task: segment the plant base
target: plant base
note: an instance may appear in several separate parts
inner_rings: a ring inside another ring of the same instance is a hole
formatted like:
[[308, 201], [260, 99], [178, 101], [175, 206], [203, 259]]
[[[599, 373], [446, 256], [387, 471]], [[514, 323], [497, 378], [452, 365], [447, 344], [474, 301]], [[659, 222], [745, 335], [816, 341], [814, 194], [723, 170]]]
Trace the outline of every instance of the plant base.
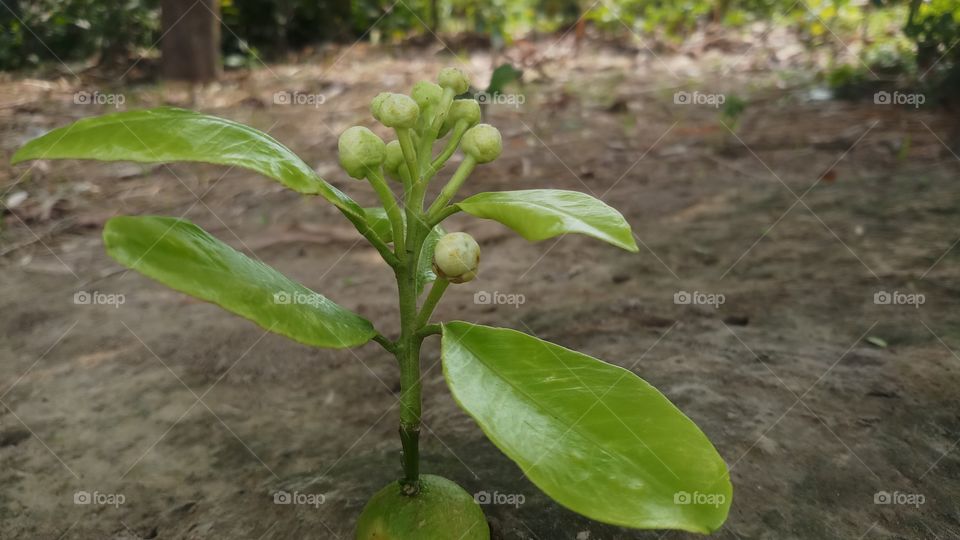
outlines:
[[413, 497], [402, 495], [399, 482], [389, 484], [372, 497], [363, 510], [358, 521], [356, 540], [435, 540], [443, 538], [455, 538], [463, 540], [489, 540], [490, 536], [488, 525], [481, 509], [472, 496], [454, 482], [435, 475], [420, 475], [421, 487], [419, 494]]

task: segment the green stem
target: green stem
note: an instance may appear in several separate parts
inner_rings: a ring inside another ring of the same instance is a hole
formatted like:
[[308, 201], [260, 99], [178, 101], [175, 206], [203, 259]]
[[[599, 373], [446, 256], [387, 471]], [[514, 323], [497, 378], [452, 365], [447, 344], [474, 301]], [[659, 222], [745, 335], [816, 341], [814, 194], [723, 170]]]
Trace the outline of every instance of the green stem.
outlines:
[[457, 213], [461, 211], [459, 207], [455, 205], [451, 205], [446, 207], [439, 211], [434, 215], [428, 216], [428, 223], [431, 228], [442, 222], [446, 219], [452, 215]]
[[382, 257], [392, 268], [397, 269], [400, 263], [398, 256], [391, 252], [388, 246], [376, 235], [363, 218], [356, 217], [345, 210], [340, 209], [345, 216], [366, 239], [375, 247]]
[[473, 156], [467, 155], [461, 163], [448, 183], [445, 185], [440, 194], [431, 206], [428, 212], [428, 216], [440, 212], [446, 205], [456, 194], [467, 178], [476, 166], [476, 161]]
[[428, 181], [438, 172], [454, 153], [458, 147], [461, 139], [463, 135], [468, 128], [468, 123], [460, 119], [455, 125], [452, 131], [451, 136], [444, 149], [430, 165], [424, 174], [424, 176]]
[[417, 275], [423, 243], [428, 230], [422, 222], [422, 204], [414, 203], [412, 195], [405, 200], [407, 226], [406, 249], [403, 254], [404, 262], [396, 271], [399, 295], [401, 330], [395, 353], [400, 369], [400, 436], [403, 449], [403, 465], [404, 475], [401, 481], [403, 493], [410, 496], [416, 495], [419, 489], [419, 438], [421, 407], [420, 361], [420, 347], [423, 337], [419, 335], [420, 328], [417, 322]]
[[406, 165], [407, 165], [411, 183], [415, 185], [419, 183], [420, 173], [420, 167], [418, 166], [416, 145], [414, 143], [412, 130], [408, 128], [398, 128], [396, 131]]
[[417, 332], [417, 336], [423, 339], [431, 335], [438, 335], [442, 333], [442, 326], [439, 324], [429, 324], [424, 326]]
[[397, 353], [396, 352], [396, 347], [394, 343], [384, 336], [378, 333], [374, 336], [373, 340], [379, 344], [387, 351], [393, 354]]
[[416, 319], [416, 326], [418, 330], [428, 323], [433, 312], [443, 295], [449, 284], [448, 280], [442, 277], [437, 277]]
[[404, 238], [403, 219], [396, 198], [381, 175], [373, 170], [369, 170], [367, 178], [378, 195], [391, 223], [395, 253], [402, 257], [405, 251]]

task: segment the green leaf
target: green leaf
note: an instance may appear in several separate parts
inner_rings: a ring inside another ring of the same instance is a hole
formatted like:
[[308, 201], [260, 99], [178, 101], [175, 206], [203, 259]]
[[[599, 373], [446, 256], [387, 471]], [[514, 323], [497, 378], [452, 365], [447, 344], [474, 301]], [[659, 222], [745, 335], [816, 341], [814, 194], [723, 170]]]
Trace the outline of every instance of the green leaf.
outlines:
[[108, 254], [122, 264], [174, 289], [213, 303], [254, 322], [266, 329], [308, 345], [330, 348], [344, 348], [360, 345], [372, 339], [376, 332], [369, 321], [284, 276], [276, 270], [259, 261], [251, 259], [218, 240], [188, 221], [174, 218], [153, 216], [139, 217], [121, 216], [110, 219], [105, 226], [103, 237]]
[[246, 168], [276, 180], [298, 193], [320, 195], [341, 209], [362, 218], [364, 214], [356, 202], [321, 178], [293, 152], [265, 133], [233, 121], [176, 108], [158, 108], [146, 110], [136, 110], [82, 119], [68, 126], [56, 129], [27, 143], [15, 153], [12, 159], [13, 164], [32, 159], [90, 159], [106, 161], [130, 161], [146, 163], [160, 163], [177, 161], [204, 162]]
[[579, 192], [549, 189], [526, 190], [480, 193], [455, 204], [463, 211], [477, 217], [495, 220], [514, 230], [529, 241], [538, 241], [569, 233], [580, 233], [602, 240], [631, 252], [638, 251], [630, 226], [618, 211], [595, 198]]
[[424, 241], [418, 266], [417, 281], [417, 295], [421, 294], [426, 285], [436, 280], [437, 277], [433, 269], [434, 250], [439, 239], [447, 233], [439, 223], [430, 231]]
[[627, 527], [677, 529], [703, 533], [714, 531], [725, 521], [733, 495], [726, 464], [700, 429], [653, 387], [629, 371], [517, 331], [458, 322], [443, 323], [442, 358], [446, 380], [456, 401], [476, 420], [486, 435], [509, 457], [518, 464], [529, 479], [557, 502], [594, 520]]

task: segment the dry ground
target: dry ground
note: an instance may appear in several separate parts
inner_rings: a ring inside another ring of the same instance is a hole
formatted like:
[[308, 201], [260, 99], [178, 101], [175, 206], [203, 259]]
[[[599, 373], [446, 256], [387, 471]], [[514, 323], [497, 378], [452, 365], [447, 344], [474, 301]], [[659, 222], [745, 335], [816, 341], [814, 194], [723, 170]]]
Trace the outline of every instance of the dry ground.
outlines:
[[[736, 54], [669, 56], [604, 48], [579, 53], [563, 48], [525, 85], [523, 106], [490, 105], [487, 118], [505, 133], [504, 157], [477, 172], [465, 192], [554, 186], [593, 193], [624, 212], [642, 244], [639, 256], [576, 236], [531, 245], [497, 224], [456, 216], [449, 227], [474, 233], [485, 252], [480, 280], [450, 289], [438, 317], [514, 327], [631, 369], [659, 388], [703, 428], [730, 465], [735, 494], [729, 521], [716, 536], [734, 538], [955, 538], [960, 536], [960, 418], [958, 411], [960, 270], [957, 160], [940, 142], [950, 128], [939, 111], [812, 99], [809, 84], [787, 62], [759, 65]], [[364, 500], [398, 474], [397, 368], [374, 343], [353, 351], [310, 350], [120, 268], [103, 251], [98, 231], [106, 218], [117, 213], [181, 215], [376, 322], [383, 332], [396, 332], [395, 291], [387, 269], [332, 208], [242, 170], [183, 164], [156, 167], [69, 162], [0, 167], [6, 205], [0, 247], [0, 538], [349, 538]], [[444, 55], [383, 53], [360, 47], [237, 75], [197, 97], [196, 108], [266, 129], [365, 205], [374, 195], [336, 169], [336, 134], [355, 122], [371, 125], [365, 105], [380, 90], [402, 91], [454, 60]], [[425, 343], [424, 469], [454, 479], [469, 490], [524, 495], [522, 506], [486, 506], [495, 538], [556, 539], [687, 538], [683, 533], [634, 532], [594, 523], [562, 508], [537, 491], [452, 402], [437, 362], [437, 342]], [[0, 156], [3, 162], [27, 139], [80, 117], [113, 109], [73, 103], [78, 87], [113, 92], [105, 83], [7, 78], [0, 86]], [[738, 122], [725, 124], [713, 106], [674, 104], [676, 89], [743, 98], [748, 106]], [[122, 87], [128, 108], [184, 101], [175, 88]], [[272, 504], [276, 489], [326, 495], [319, 507]], [[273, 104], [278, 89], [326, 96], [320, 107]], [[873, 296], [880, 291], [923, 294], [922, 306], [876, 305]], [[124, 294], [123, 305], [76, 305], [77, 291]], [[520, 306], [476, 305], [475, 292], [523, 294]], [[124, 496], [120, 506], [73, 504], [80, 490]], [[674, 303], [680, 291], [724, 295], [719, 307]], [[922, 505], [874, 504], [879, 491], [923, 495]], [[490, 58], [478, 53], [464, 60], [478, 81], [489, 75]]]

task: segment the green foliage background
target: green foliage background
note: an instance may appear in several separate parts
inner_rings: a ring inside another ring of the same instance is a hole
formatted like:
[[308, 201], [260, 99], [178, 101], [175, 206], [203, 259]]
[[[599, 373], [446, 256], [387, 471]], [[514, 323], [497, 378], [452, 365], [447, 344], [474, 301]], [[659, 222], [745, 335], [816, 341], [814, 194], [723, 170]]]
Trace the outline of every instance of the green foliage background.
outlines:
[[[428, 36], [437, 25], [443, 32], [475, 32], [497, 46], [532, 32], [554, 32], [569, 29], [582, 16], [600, 31], [613, 35], [635, 34], [675, 42], [709, 23], [737, 28], [756, 21], [791, 27], [813, 48], [826, 47], [839, 53], [843, 47], [838, 40], [856, 35], [867, 39], [862, 65], [836, 65], [827, 80], [843, 86], [880, 73], [924, 75], [928, 81], [960, 78], [960, 0], [606, 0], [596, 3], [579, 0], [412, 0], [395, 3], [391, 0], [221, 0], [223, 48], [228, 67], [242, 65], [254, 55], [267, 59], [313, 44], [332, 41], [349, 42], [358, 39], [394, 41], [417, 35]], [[100, 60], [120, 60], [149, 52], [159, 38], [159, 0], [122, 0], [114, 3], [97, 0], [4, 0], [0, 10], [0, 69], [16, 69], [58, 60], [67, 61], [86, 60], [99, 55]]]

